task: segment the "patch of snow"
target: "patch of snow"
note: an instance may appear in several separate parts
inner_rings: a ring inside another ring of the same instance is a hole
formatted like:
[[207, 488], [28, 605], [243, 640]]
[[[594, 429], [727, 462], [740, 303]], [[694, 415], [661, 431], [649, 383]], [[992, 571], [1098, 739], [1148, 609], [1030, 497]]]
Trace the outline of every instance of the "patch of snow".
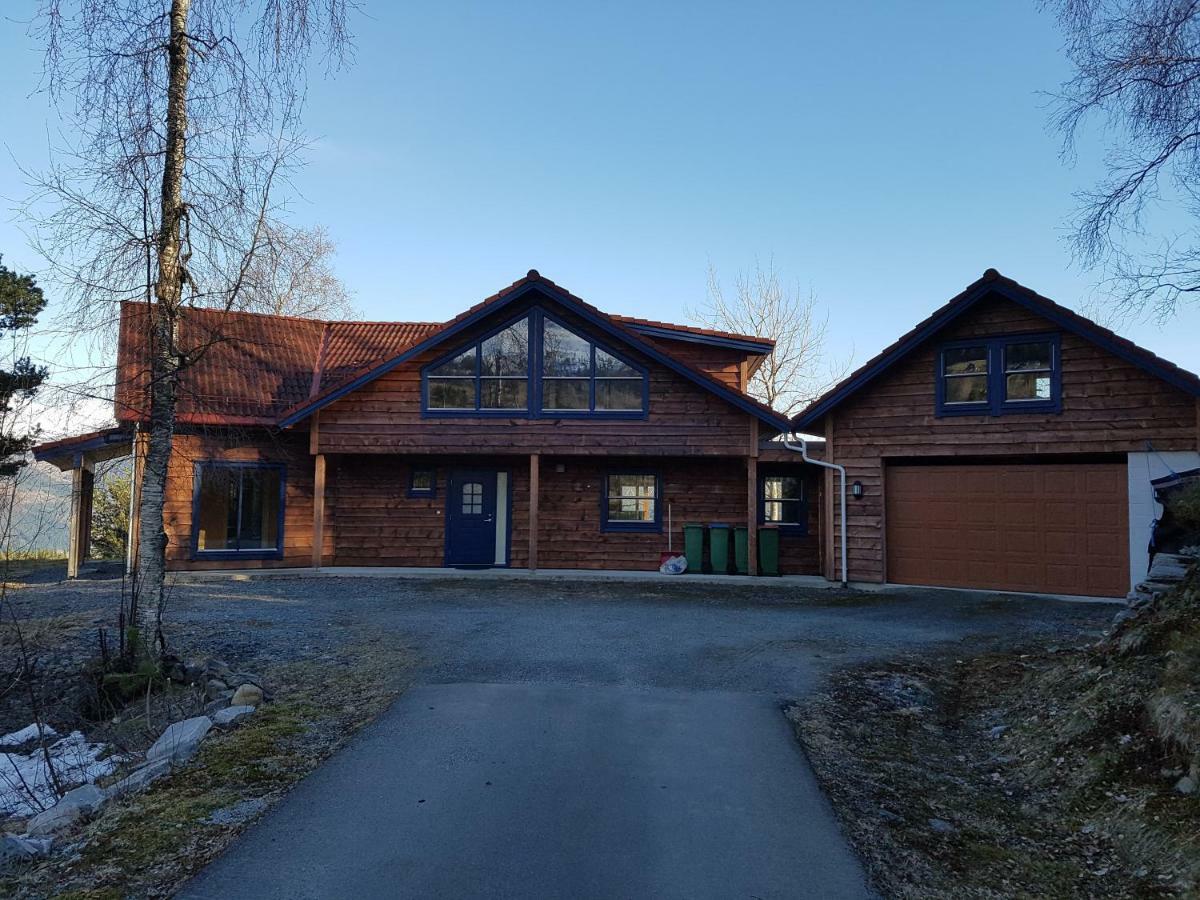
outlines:
[[[28, 816], [50, 807], [58, 800], [43, 752], [38, 749], [27, 755], [0, 752], [0, 816]], [[81, 732], [75, 731], [50, 745], [47, 751], [60, 785], [65, 788], [94, 781], [113, 772], [125, 760], [117, 753], [100, 760], [109, 747], [105, 744], [88, 742]]]
[[52, 727], [45, 725], [39, 726], [36, 722], [19, 730], [0, 736], [0, 746], [10, 746], [15, 747], [20, 746], [43, 735], [48, 738], [58, 737], [57, 733]]

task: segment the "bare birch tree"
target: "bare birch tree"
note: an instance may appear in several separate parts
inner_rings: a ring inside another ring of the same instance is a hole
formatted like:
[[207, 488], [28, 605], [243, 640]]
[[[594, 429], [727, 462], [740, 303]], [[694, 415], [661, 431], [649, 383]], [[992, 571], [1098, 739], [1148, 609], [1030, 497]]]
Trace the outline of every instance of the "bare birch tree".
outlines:
[[772, 339], [776, 342], [774, 351], [750, 377], [748, 393], [785, 415], [794, 415], [847, 373], [851, 359], [835, 360], [829, 355], [827, 347], [828, 314], [823, 314], [814, 293], [785, 287], [772, 261], [764, 269], [758, 262], [751, 273], [739, 273], [734, 281], [732, 294], [727, 294], [714, 268], [709, 266], [706, 299], [702, 307], [688, 312], [691, 318], [707, 328]]
[[280, 222], [266, 222], [263, 227], [261, 245], [247, 269], [240, 308], [248, 311], [305, 318], [340, 320], [354, 318], [355, 309], [349, 292], [334, 272], [332, 261], [337, 247], [324, 227], [294, 227]]
[[350, 45], [346, 21], [354, 0], [46, 0], [37, 31], [46, 43], [46, 71], [51, 95], [67, 124], [67, 146], [35, 181], [38, 191], [26, 208], [36, 241], [70, 304], [63, 317], [75, 329], [110, 335], [118, 313], [112, 301], [143, 300], [151, 307], [148, 349], [147, 453], [141, 490], [139, 547], [133, 591], [135, 618], [146, 653], [163, 644], [160, 621], [165, 585], [166, 536], [163, 525], [163, 503], [182, 373], [205, 348], [181, 345], [179, 324], [184, 307], [195, 304], [229, 310], [240, 304], [247, 271], [263, 243], [265, 224], [279, 212], [275, 189], [283, 185], [302, 141], [299, 129], [308, 62], [319, 41], [330, 69], [344, 62]]
[[[1200, 295], [1200, 150], [1200, 4], [1178, 0], [1043, 0], [1043, 6], [1055, 13], [1066, 38], [1065, 52], [1075, 71], [1056, 97], [1054, 125], [1064, 137], [1063, 157], [1073, 160], [1077, 139], [1090, 121], [1099, 119], [1110, 142], [1104, 162], [1106, 175], [1094, 189], [1079, 195], [1080, 205], [1070, 238], [1078, 260], [1102, 273], [1105, 290], [1121, 313], [1151, 313], [1161, 319], [1169, 318], [1181, 302], [1194, 302]], [[1153, 235], [1149, 215], [1171, 209], [1182, 209], [1190, 223], [1179, 233]]]

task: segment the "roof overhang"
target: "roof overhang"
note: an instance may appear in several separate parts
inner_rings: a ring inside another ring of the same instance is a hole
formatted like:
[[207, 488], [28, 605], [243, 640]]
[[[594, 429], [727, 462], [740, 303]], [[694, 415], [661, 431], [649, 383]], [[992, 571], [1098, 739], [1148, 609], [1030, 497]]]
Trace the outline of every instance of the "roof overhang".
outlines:
[[35, 460], [49, 463], [64, 471], [79, 467], [84, 464], [104, 461], [132, 454], [133, 431], [119, 426], [44, 443], [32, 447], [32, 452]]

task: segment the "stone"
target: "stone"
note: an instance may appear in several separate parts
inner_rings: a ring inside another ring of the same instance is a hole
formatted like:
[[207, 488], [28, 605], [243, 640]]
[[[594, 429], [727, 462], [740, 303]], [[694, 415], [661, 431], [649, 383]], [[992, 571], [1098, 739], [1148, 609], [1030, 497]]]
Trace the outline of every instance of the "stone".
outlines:
[[166, 758], [162, 758], [143, 764], [127, 776], [109, 787], [106, 792], [110, 799], [142, 791], [149, 787], [154, 781], [168, 774], [171, 769], [171, 760]]
[[236, 724], [243, 719], [255, 712], [255, 707], [251, 705], [237, 705], [228, 707], [219, 711], [213, 718], [214, 724], [221, 727], [230, 727]]
[[246, 683], [239, 686], [230, 701], [230, 706], [238, 706], [247, 705], [256, 707], [262, 703], [264, 698], [263, 690], [255, 684]]
[[242, 824], [264, 811], [268, 805], [267, 800], [260, 798], [255, 798], [241, 801], [230, 806], [213, 811], [204, 821], [206, 824], [229, 826]]
[[30, 838], [7, 834], [0, 837], [0, 872], [8, 872], [17, 865], [31, 859], [48, 855], [52, 845], [52, 838]]
[[220, 711], [224, 709], [228, 706], [228, 698], [222, 697], [207, 703], [204, 709], [204, 714], [212, 718]]
[[944, 820], [934, 818], [928, 820], [928, 825], [934, 832], [944, 834], [952, 834], [957, 832], [957, 828], [951, 823]]
[[27, 824], [26, 831], [27, 835], [34, 836], [46, 835], [70, 825], [79, 819], [94, 812], [102, 806], [106, 798], [105, 792], [94, 784], [85, 784], [68, 792], [52, 807], [34, 816]]
[[226, 683], [218, 679], [211, 679], [207, 681], [205, 690], [207, 698], [212, 701], [218, 699], [230, 688]]
[[239, 672], [233, 674], [230, 679], [230, 683], [235, 684], [242, 684], [249, 683], [264, 689], [265, 691], [265, 683], [261, 676], [254, 673]]
[[1174, 787], [1176, 792], [1185, 795], [1191, 795], [1196, 793], [1198, 785], [1197, 780], [1189, 775], [1185, 775], [1177, 781]]
[[1008, 725], [1000, 724], [992, 727], [989, 731], [990, 738], [997, 739], [1003, 735], [1011, 727]]
[[879, 816], [882, 821], [890, 825], [900, 825], [904, 823], [904, 818], [898, 814], [886, 808], [879, 808]]
[[168, 759], [172, 764], [180, 765], [188, 761], [196, 753], [201, 742], [212, 727], [212, 720], [206, 716], [199, 716], [176, 722], [169, 726], [147, 752], [146, 757], [148, 763], [161, 759]]

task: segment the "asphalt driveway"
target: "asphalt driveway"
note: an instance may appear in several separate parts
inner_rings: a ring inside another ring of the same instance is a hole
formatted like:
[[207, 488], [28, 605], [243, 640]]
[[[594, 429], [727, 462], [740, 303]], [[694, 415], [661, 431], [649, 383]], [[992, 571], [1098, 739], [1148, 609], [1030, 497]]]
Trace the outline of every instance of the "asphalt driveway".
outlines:
[[184, 898], [470, 897], [860, 897], [870, 891], [780, 711], [781, 702], [803, 696], [834, 667], [896, 652], [958, 642], [970, 646], [1039, 640], [1065, 644], [1092, 640], [1114, 613], [1111, 606], [933, 592], [862, 596], [707, 587], [311, 578], [181, 583], [171, 592], [171, 621], [224, 623], [230, 657], [328, 654], [343, 630], [369, 627], [399, 632], [422, 660], [416, 686], [248, 831], [180, 893]]

